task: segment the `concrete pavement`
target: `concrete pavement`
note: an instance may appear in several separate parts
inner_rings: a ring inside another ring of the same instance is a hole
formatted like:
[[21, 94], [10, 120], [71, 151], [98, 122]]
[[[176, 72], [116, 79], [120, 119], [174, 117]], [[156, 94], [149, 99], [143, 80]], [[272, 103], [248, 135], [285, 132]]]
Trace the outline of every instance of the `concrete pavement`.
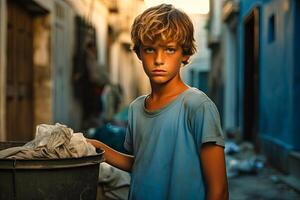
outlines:
[[235, 177], [229, 178], [229, 184], [230, 200], [300, 200], [300, 193], [295, 190], [288, 185], [280, 178], [285, 176], [284, 175], [273, 169], [267, 166], [262, 169], [256, 174], [241, 174]]

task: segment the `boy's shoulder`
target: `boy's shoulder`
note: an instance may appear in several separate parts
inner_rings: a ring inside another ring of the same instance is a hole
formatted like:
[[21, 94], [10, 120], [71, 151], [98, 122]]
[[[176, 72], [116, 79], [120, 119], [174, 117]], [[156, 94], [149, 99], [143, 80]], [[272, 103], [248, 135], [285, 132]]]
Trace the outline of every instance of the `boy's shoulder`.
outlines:
[[135, 99], [130, 103], [129, 107], [131, 107], [131, 108], [136, 106], [139, 105], [143, 104], [145, 99], [147, 95], [142, 95], [140, 96]]
[[[192, 87], [190, 88], [182, 94], [183, 98], [180, 98], [180, 99], [185, 107], [192, 110], [197, 109], [200, 107], [203, 107], [206, 102], [208, 103], [212, 103], [213, 104], [212, 100], [202, 91], [196, 88]], [[142, 108], [146, 97], [148, 95], [143, 95], [138, 97], [130, 103], [130, 109], [137, 108]]]
[[205, 102], [213, 103], [211, 99], [202, 91], [196, 88], [190, 88], [185, 94], [183, 100], [184, 107], [185, 106], [191, 109], [196, 109], [203, 106]]

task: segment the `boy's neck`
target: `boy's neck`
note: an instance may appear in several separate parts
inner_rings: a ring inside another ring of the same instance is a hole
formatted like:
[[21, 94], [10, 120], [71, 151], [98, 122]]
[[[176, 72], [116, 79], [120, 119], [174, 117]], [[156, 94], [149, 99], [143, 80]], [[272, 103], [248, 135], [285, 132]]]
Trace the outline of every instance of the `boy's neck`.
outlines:
[[186, 84], [181, 81], [174, 85], [169, 84], [159, 85], [151, 84], [151, 92], [150, 97], [153, 99], [158, 99], [171, 97], [175, 97], [182, 93], [184, 91], [189, 88]]
[[150, 111], [158, 110], [159, 109], [165, 106], [177, 98], [177, 96], [189, 88], [189, 87], [180, 80], [181, 81], [176, 82], [176, 84], [156, 84], [151, 83], [151, 89], [152, 89], [151, 93], [145, 100], [145, 108]]

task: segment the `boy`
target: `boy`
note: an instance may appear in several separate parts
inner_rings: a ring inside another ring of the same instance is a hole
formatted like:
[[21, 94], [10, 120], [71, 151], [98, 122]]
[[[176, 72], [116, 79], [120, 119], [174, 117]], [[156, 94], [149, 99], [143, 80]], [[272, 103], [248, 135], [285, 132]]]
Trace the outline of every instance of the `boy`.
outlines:
[[89, 140], [94, 146], [104, 149], [106, 161], [110, 164], [121, 169], [132, 172], [132, 176], [129, 199], [146, 200], [161, 200], [174, 199], [183, 200], [208, 199], [213, 200], [228, 199], [228, 191], [223, 148], [224, 144], [218, 112], [212, 101], [202, 92], [185, 84], [180, 78], [180, 69], [183, 64], [187, 64], [190, 56], [196, 51], [193, 34], [193, 26], [190, 19], [186, 14], [170, 5], [163, 4], [148, 9], [136, 18], [132, 26], [131, 37], [134, 44], [133, 49], [141, 61], [145, 72], [150, 80], [151, 92], [148, 96], [141, 96], [131, 103], [128, 116], [129, 120], [124, 146], [134, 156], [122, 154], [95, 140]]

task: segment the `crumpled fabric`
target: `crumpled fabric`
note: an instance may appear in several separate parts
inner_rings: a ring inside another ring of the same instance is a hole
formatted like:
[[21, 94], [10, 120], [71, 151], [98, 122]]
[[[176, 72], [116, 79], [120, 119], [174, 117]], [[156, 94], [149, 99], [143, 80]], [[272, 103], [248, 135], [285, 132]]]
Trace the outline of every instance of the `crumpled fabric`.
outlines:
[[35, 139], [27, 143], [23, 146], [19, 147], [14, 147], [10, 148], [0, 151], [0, 158], [21, 159], [33, 159], [48, 158], [52, 159], [57, 158], [70, 158], [75, 157], [75, 158], [92, 155], [96, 155], [96, 151], [94, 146], [87, 142], [85, 138], [82, 133], [73, 133], [73, 130], [62, 124], [57, 123], [54, 125], [41, 124], [36, 127]]
[[106, 199], [113, 200], [127, 200], [128, 198], [129, 189], [130, 183], [131, 178], [129, 173], [114, 167], [104, 162], [100, 164], [99, 183], [101, 187], [101, 191], [99, 191], [99, 195], [103, 195], [97, 199], [101, 199], [106, 200]]

